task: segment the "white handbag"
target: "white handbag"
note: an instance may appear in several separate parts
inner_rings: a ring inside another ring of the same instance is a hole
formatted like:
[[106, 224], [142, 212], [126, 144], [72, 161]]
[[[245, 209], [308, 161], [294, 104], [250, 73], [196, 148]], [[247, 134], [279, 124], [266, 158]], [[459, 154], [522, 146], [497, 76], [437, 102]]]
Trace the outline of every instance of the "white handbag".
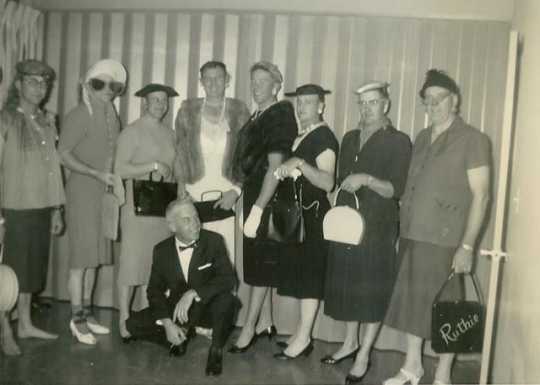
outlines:
[[347, 206], [336, 206], [337, 202], [337, 198], [341, 189], [340, 187], [336, 193], [334, 200], [334, 207], [327, 212], [323, 220], [323, 235], [325, 240], [354, 245], [358, 245], [361, 243], [365, 230], [365, 221], [359, 210], [359, 203], [355, 193], [352, 194], [355, 198], [356, 210]]

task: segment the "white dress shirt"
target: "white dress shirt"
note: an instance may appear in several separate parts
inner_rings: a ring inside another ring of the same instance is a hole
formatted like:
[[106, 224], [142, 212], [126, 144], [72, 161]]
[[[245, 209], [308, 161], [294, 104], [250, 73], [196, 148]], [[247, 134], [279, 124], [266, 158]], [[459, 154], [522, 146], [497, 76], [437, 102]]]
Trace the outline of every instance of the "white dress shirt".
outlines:
[[180, 241], [175, 237], [175, 246], [181, 267], [182, 272], [187, 283], [188, 279], [189, 267], [190, 263], [194, 249], [193, 247], [188, 248], [180, 252], [180, 247], [184, 247], [188, 246], [188, 245]]

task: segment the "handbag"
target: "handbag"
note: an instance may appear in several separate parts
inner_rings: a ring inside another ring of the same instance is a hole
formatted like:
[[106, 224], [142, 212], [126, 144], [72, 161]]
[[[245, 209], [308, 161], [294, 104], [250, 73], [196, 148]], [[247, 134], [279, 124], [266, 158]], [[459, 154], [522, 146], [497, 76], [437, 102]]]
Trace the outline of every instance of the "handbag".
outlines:
[[[435, 352], [440, 353], [465, 353], [482, 352], [484, 329], [484, 306], [480, 292], [474, 275], [470, 274], [456, 273], [452, 272], [437, 294], [434, 300], [432, 310], [432, 326], [431, 331], [432, 347]], [[460, 278], [461, 298], [454, 300], [449, 300], [439, 301], [440, 297], [449, 282], [457, 276]], [[464, 282], [465, 276], [469, 276], [472, 280], [477, 300], [465, 300], [465, 293]]]
[[133, 180], [133, 189], [134, 211], [136, 216], [147, 216], [164, 217], [167, 205], [177, 198], [177, 183], [164, 182], [163, 177], [158, 181], [152, 181], [152, 174], [150, 174], [149, 180]]
[[115, 241], [118, 237], [119, 217], [119, 211], [121, 203], [116, 195], [112, 192], [112, 186], [108, 186], [102, 198], [102, 212], [101, 219], [103, 236], [108, 239]]
[[273, 196], [267, 207], [268, 222], [266, 234], [266, 239], [282, 243], [302, 243], [305, 239], [305, 228], [302, 207], [302, 191], [301, 186], [298, 190], [294, 179], [288, 178], [279, 183]]
[[[209, 190], [201, 194], [201, 201], [197, 202], [194, 202], [195, 207], [199, 215], [199, 218], [202, 223], [215, 221], [225, 219], [235, 215], [235, 213], [232, 209], [228, 210], [218, 207], [214, 207], [215, 203], [223, 196], [222, 191], [218, 190]], [[204, 196], [207, 194], [214, 193], [216, 192], [220, 193], [220, 198], [212, 200], [204, 200]]]
[[346, 206], [337, 206], [337, 199], [342, 187], [337, 190], [334, 200], [334, 207], [327, 212], [323, 220], [323, 236], [325, 240], [354, 245], [359, 245], [362, 241], [365, 230], [365, 221], [359, 210], [359, 202], [356, 194], [352, 193], [355, 199], [356, 209]]

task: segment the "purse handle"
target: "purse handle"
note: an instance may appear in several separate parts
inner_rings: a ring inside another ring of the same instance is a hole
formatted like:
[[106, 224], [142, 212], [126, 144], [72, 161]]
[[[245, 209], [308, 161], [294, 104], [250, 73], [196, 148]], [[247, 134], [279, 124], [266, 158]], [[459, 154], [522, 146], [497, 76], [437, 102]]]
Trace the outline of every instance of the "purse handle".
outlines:
[[[337, 199], [340, 191], [344, 191], [346, 190], [342, 190], [341, 185], [336, 192], [334, 199], [334, 203], [333, 206], [335, 207], [337, 204]], [[359, 202], [357, 197], [355, 193], [351, 193], [354, 197], [355, 199], [356, 209], [359, 210]]]
[[449, 276], [440, 289], [434, 299], [433, 303], [438, 302], [439, 298], [449, 282], [455, 277], [458, 276], [463, 280], [460, 286], [461, 288], [461, 300], [465, 300], [464, 280], [466, 276], [470, 277], [473, 283], [474, 290], [480, 304], [484, 306], [483, 298], [480, 292], [478, 285], [476, 276], [472, 273], [456, 273], [453, 269]]
[[211, 190], [205, 191], [201, 193], [201, 197], [200, 201], [202, 202], [204, 201], [204, 197], [206, 194], [215, 193], [219, 193], [219, 198], [216, 199], [221, 199], [223, 196], [223, 192], [221, 190], [217, 190], [217, 189], [215, 190]]
[[[149, 181], [153, 181], [153, 180], [152, 176], [155, 171], [151, 171], [149, 174]], [[159, 179], [159, 182], [164, 182], [164, 178], [162, 175]]]

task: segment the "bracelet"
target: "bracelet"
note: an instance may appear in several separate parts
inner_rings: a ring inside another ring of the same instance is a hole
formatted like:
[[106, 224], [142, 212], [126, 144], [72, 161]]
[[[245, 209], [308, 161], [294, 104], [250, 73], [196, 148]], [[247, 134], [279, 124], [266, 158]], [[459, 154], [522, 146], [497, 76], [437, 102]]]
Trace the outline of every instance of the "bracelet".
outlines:
[[372, 187], [370, 186], [373, 179], [374, 178], [370, 175], [369, 174], [366, 185], [369, 187]]
[[461, 249], [462, 248], [465, 250], [469, 251], [473, 251], [473, 247], [471, 245], [464, 243], [462, 243], [461, 245]]

